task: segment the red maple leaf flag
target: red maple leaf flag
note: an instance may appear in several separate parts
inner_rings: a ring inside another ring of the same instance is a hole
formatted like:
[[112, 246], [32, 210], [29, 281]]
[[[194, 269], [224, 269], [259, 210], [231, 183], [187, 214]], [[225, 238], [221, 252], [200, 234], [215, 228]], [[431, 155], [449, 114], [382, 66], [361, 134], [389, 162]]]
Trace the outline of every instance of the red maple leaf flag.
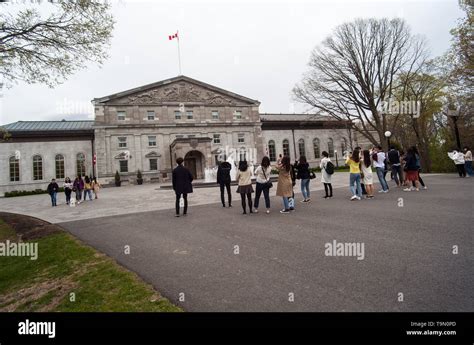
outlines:
[[177, 34], [169, 35], [169, 40], [174, 40], [172, 39], [177, 38], [179, 40], [178, 36], [178, 32], [175, 33]]

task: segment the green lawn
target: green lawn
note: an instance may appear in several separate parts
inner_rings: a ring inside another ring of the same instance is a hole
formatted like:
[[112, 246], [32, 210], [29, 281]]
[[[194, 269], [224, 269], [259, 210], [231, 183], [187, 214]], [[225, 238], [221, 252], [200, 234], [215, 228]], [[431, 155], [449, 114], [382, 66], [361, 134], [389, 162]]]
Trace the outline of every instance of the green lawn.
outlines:
[[[64, 311], [73, 312], [96, 311], [182, 311], [159, 294], [151, 285], [145, 283], [136, 275], [120, 266], [110, 258], [81, 243], [66, 232], [58, 232], [35, 240], [38, 244], [38, 260], [32, 260], [28, 257], [8, 257], [0, 256], [0, 311]], [[0, 242], [16, 240], [16, 234], [10, 226], [0, 219]]]

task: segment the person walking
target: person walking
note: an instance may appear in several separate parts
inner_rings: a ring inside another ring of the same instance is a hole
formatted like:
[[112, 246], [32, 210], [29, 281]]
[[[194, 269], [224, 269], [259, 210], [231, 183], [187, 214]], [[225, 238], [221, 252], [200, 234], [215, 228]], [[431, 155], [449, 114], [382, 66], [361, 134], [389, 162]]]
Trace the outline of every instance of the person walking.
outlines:
[[397, 150], [392, 146], [389, 151], [388, 154], [388, 163], [389, 161], [391, 167], [392, 177], [395, 180], [397, 187], [401, 187], [403, 184], [402, 168], [401, 167], [400, 152]]
[[416, 152], [416, 148], [414, 147], [410, 147], [407, 151], [407, 153], [405, 159], [406, 165], [405, 163], [406, 179], [407, 180], [409, 184], [411, 182], [415, 184], [415, 187], [408, 186], [407, 188], [403, 189], [404, 191], [409, 192], [413, 190], [419, 191], [419, 184], [418, 175], [419, 167], [417, 164]]
[[236, 176], [236, 180], [238, 183], [237, 193], [240, 193], [241, 199], [241, 203], [243, 211], [243, 214], [247, 214], [246, 209], [246, 200], [247, 198], [249, 209], [249, 213], [253, 213], [252, 199], [252, 195], [251, 195], [254, 191], [252, 185], [251, 176], [252, 178], [251, 170], [246, 160], [241, 160], [243, 161], [239, 161], [239, 165], [238, 170]]
[[47, 191], [51, 198], [52, 206], [53, 207], [57, 206], [57, 194], [59, 190], [59, 187], [54, 178], [53, 178], [47, 187]]
[[89, 200], [92, 201], [92, 186], [90, 178], [87, 176], [85, 176], [84, 181], [84, 201], [86, 201], [86, 197], [89, 196]]
[[463, 153], [458, 151], [459, 150], [453, 150], [452, 152], [448, 152], [448, 156], [453, 160], [455, 164], [460, 178], [462, 178], [466, 177], [465, 164], [465, 160], [464, 155]]
[[66, 198], [66, 204], [68, 205], [70, 204], [71, 196], [73, 188], [73, 184], [68, 176], [67, 178], [66, 176], [63, 186]]
[[193, 189], [192, 185], [193, 177], [190, 171], [185, 167], [183, 165], [184, 160], [180, 157], [176, 158], [177, 167], [173, 168], [172, 175], [172, 185], [175, 192], [176, 198], [175, 206], [176, 212], [175, 216], [178, 217], [180, 216], [180, 200], [182, 196], [184, 202], [183, 215], [185, 216], [187, 215], [188, 205], [187, 194], [193, 193]]
[[261, 165], [255, 170], [256, 180], [256, 191], [254, 205], [254, 212], [258, 214], [259, 203], [260, 197], [263, 191], [267, 215], [270, 212], [270, 201], [269, 192], [273, 185], [270, 181], [270, 176], [272, 168], [270, 164], [270, 159], [266, 155], [262, 160]]
[[80, 204], [82, 199], [82, 192], [84, 188], [84, 182], [82, 179], [80, 175], [78, 175], [74, 181], [73, 186], [74, 193], [75, 191], [77, 204]]
[[301, 179], [301, 190], [303, 198], [304, 199], [300, 202], [306, 203], [311, 201], [310, 196], [310, 188], [309, 190], [310, 181], [311, 173], [310, 175], [309, 165], [307, 162], [305, 155], [301, 156], [299, 162], [296, 166], [297, 174], [297, 179]]
[[217, 182], [220, 187], [220, 194], [221, 198], [222, 206], [225, 207], [224, 189], [226, 189], [228, 197], [228, 207], [232, 207], [231, 184], [231, 179], [230, 172], [232, 168], [231, 163], [224, 161], [219, 164], [217, 172]]
[[[420, 155], [416, 146], [413, 146], [413, 150], [415, 154], [416, 160], [416, 164], [418, 168], [418, 180], [420, 184], [423, 188], [424, 190], [428, 189], [420, 175], [421, 169], [422, 171], [421, 163], [421, 159]], [[416, 182], [412, 181], [412, 185], [416, 188], [415, 183]]]
[[465, 168], [466, 174], [467, 172], [467, 177], [473, 177], [474, 175], [472, 164], [473, 157], [472, 152], [469, 147], [465, 146], [463, 150], [464, 152]]
[[101, 188], [101, 184], [98, 181], [96, 177], [94, 177], [92, 183], [92, 190], [94, 191], [95, 199], [98, 199], [99, 192]]
[[362, 174], [363, 178], [362, 177], [367, 193], [366, 198], [369, 199], [373, 198], [374, 196], [373, 180], [372, 163], [370, 152], [369, 150], [363, 150], [362, 154], [361, 169]]
[[332, 175], [334, 172], [334, 166], [329, 157], [329, 155], [327, 151], [323, 151], [322, 154], [323, 158], [322, 158], [320, 163], [321, 173], [321, 181], [324, 185], [325, 193], [324, 199], [331, 198], [333, 197], [333, 192], [331, 179]]
[[290, 212], [289, 198], [291, 198], [293, 194], [293, 188], [291, 174], [292, 167], [291, 166], [290, 159], [288, 156], [284, 156], [281, 161], [281, 164], [278, 165], [277, 168], [279, 172], [277, 187], [276, 195], [282, 197], [283, 201], [284, 208], [279, 213], [286, 214]]
[[356, 200], [361, 200], [362, 193], [361, 186], [360, 160], [360, 153], [358, 149], [354, 149], [351, 156], [347, 156], [345, 161], [348, 166], [349, 164], [350, 170], [350, 177], [349, 182], [350, 190], [352, 194], [351, 201]]
[[373, 164], [376, 169], [376, 172], [380, 183], [382, 188], [379, 192], [380, 193], [386, 193], [390, 190], [389, 189], [387, 182], [385, 178], [385, 164], [386, 156], [382, 149], [381, 145], [377, 146], [375, 151], [372, 157], [373, 159]]

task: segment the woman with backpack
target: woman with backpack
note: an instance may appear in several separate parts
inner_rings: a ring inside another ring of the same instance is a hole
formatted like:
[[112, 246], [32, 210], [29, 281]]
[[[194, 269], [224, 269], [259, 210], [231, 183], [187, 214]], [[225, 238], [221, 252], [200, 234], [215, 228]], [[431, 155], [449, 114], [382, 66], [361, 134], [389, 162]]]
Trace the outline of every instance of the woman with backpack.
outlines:
[[243, 212], [243, 214], [247, 214], [246, 209], [246, 197], [247, 199], [250, 213], [253, 213], [252, 204], [252, 197], [251, 195], [254, 191], [252, 185], [251, 177], [252, 177], [250, 169], [248, 165], [247, 161], [244, 160], [239, 162], [239, 166], [236, 175], [236, 181], [238, 182], [238, 186], [237, 193], [240, 193], [241, 197], [241, 201]]
[[332, 175], [334, 172], [334, 166], [329, 157], [329, 155], [327, 151], [323, 151], [322, 153], [323, 157], [321, 160], [320, 165], [322, 175], [321, 180], [321, 181], [324, 185], [325, 193], [324, 199], [331, 198], [333, 197], [333, 192], [331, 180]]
[[310, 192], [309, 187], [311, 175], [309, 168], [309, 164], [308, 164], [305, 156], [300, 156], [300, 158], [299, 162], [296, 166], [297, 174], [297, 178], [302, 180], [301, 181], [301, 190], [303, 198], [301, 202], [305, 203], [310, 202]]
[[273, 186], [270, 180], [270, 176], [272, 168], [270, 164], [270, 159], [266, 155], [262, 160], [261, 165], [255, 170], [256, 180], [256, 192], [254, 204], [254, 212], [258, 213], [259, 202], [262, 191], [263, 192], [265, 203], [266, 209], [266, 213], [269, 214], [270, 212], [270, 203], [269, 190]]
[[292, 177], [291, 178], [292, 170], [292, 166], [290, 162], [290, 158], [287, 156], [283, 156], [281, 163], [276, 167], [279, 171], [278, 181], [276, 195], [282, 197], [283, 201], [284, 208], [279, 213], [286, 214], [290, 212], [290, 206], [289, 199], [293, 196], [293, 192]]
[[86, 201], [86, 197], [89, 196], [89, 200], [92, 201], [92, 186], [90, 178], [87, 176], [85, 176], [84, 181], [84, 201]]

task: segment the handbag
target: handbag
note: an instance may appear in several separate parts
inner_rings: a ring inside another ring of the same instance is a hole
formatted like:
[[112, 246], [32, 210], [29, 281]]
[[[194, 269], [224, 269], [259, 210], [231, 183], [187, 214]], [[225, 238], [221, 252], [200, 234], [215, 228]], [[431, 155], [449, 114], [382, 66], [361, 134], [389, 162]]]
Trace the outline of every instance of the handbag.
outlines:
[[[264, 188], [268, 188], [269, 189], [273, 187], [273, 183], [270, 181], [268, 181], [264, 183]], [[264, 168], [262, 168], [262, 171], [264, 175], [265, 179], [266, 181], [267, 179], [266, 174]]]
[[315, 179], [316, 178], [316, 174], [314, 172], [310, 172], [310, 179]]

